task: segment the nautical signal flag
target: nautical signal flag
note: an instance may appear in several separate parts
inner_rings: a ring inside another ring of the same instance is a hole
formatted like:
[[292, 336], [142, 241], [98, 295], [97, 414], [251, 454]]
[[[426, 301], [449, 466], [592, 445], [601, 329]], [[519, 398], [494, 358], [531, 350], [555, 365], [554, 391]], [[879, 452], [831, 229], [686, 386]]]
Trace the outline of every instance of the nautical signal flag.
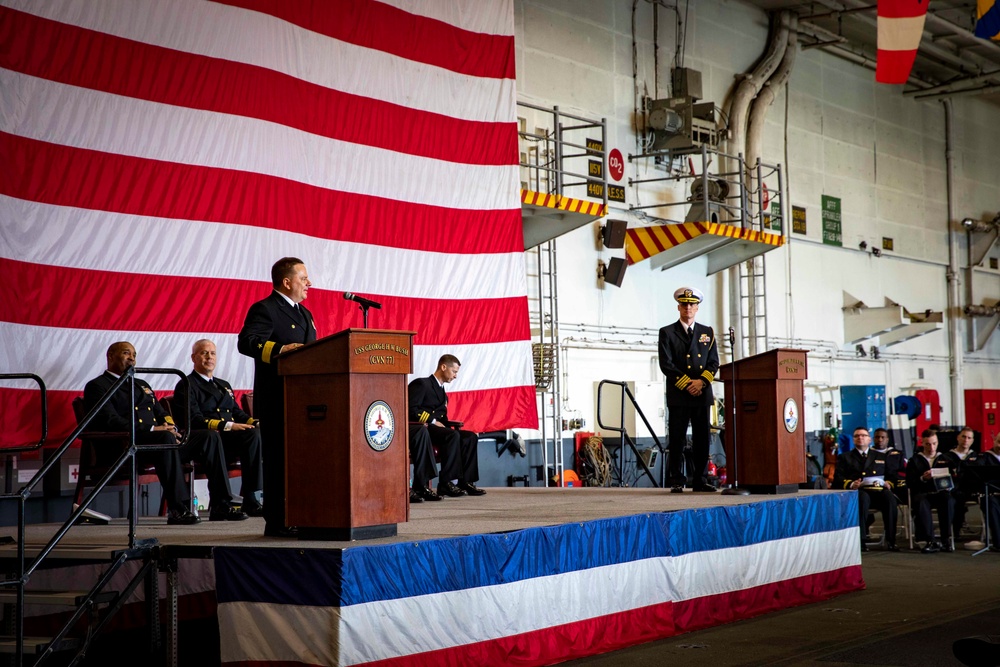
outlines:
[[975, 28], [975, 35], [980, 38], [996, 40], [1000, 40], [1000, 7], [995, 0], [978, 0], [977, 5], [977, 22]]
[[876, 82], [890, 84], [903, 84], [908, 80], [921, 39], [929, 0], [877, 0], [877, 49]]

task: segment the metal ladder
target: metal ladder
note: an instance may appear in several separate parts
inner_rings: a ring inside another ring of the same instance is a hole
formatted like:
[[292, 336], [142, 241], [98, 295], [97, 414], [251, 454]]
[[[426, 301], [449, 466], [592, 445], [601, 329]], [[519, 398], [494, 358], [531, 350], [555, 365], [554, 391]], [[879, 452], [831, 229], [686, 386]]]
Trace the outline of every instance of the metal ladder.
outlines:
[[741, 329], [744, 338], [740, 342], [744, 356], [752, 356], [767, 350], [767, 324], [765, 284], [765, 255], [759, 255], [739, 264], [739, 283]]
[[[541, 433], [542, 459], [542, 476], [548, 478], [548, 470], [552, 469], [556, 479], [561, 480], [564, 469], [562, 438], [560, 351], [558, 327], [558, 302], [556, 272], [556, 241], [552, 240], [526, 251], [529, 282], [529, 308], [533, 338], [532, 345], [534, 376], [539, 406], [539, 421]], [[531, 279], [535, 282], [535, 294], [530, 293]]]

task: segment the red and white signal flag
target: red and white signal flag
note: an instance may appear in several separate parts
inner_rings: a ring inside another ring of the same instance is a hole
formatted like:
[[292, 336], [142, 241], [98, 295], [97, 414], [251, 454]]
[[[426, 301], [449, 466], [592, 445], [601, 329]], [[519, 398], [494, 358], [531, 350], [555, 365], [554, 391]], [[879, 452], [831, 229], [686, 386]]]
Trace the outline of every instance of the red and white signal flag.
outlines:
[[922, 36], [929, 0], [877, 0], [877, 49], [876, 82], [890, 84], [903, 84], [908, 80]]

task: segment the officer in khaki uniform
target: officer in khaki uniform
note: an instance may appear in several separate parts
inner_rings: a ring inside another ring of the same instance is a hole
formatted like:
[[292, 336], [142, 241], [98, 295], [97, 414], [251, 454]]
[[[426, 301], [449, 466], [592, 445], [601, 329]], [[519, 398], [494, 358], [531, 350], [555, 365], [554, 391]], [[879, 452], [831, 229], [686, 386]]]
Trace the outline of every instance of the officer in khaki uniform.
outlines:
[[694, 492], [714, 492], [715, 488], [707, 483], [706, 474], [708, 459], [711, 408], [714, 402], [712, 384], [719, 367], [719, 357], [713, 328], [695, 322], [695, 317], [704, 294], [696, 288], [683, 287], [675, 291], [674, 296], [680, 317], [678, 321], [659, 330], [659, 367], [666, 377], [666, 396], [669, 413], [669, 477], [673, 492], [681, 492], [686, 480], [682, 467], [687, 428], [690, 422], [692, 433], [693, 469], [690, 473]]

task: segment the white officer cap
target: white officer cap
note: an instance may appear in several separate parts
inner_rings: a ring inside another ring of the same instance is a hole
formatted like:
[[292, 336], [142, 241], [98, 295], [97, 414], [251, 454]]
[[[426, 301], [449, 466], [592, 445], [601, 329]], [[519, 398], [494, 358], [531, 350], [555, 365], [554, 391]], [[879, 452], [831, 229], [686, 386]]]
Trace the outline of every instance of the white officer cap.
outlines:
[[681, 287], [674, 292], [674, 299], [679, 303], [687, 303], [700, 304], [704, 297], [703, 292], [697, 288], [685, 287]]

